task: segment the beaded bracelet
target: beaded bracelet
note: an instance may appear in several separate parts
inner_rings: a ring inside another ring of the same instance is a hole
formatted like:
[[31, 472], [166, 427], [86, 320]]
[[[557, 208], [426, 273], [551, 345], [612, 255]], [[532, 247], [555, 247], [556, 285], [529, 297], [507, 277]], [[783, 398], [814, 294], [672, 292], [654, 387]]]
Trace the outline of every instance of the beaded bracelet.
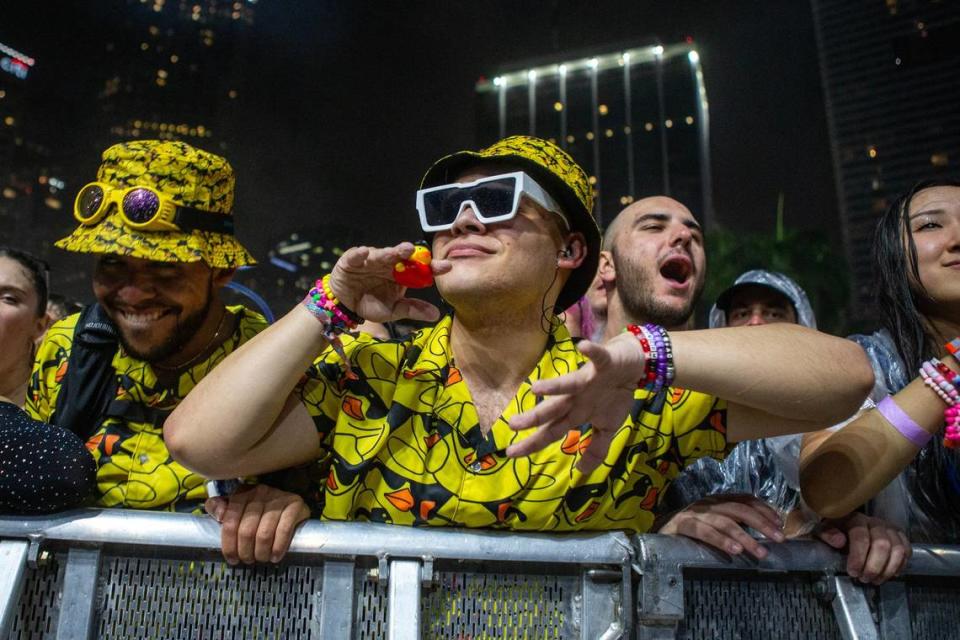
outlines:
[[652, 341], [642, 327], [635, 325], [629, 325], [628, 329], [638, 340], [644, 353], [644, 378], [638, 383], [638, 387], [645, 387], [649, 384], [654, 382], [656, 378], [655, 372], [651, 370], [651, 361], [655, 361], [657, 356]]
[[675, 374], [672, 347], [668, 332], [661, 326], [650, 323], [642, 326], [629, 324], [627, 330], [633, 334], [639, 341], [644, 352], [644, 377], [637, 385], [656, 393], [672, 384]]
[[[943, 441], [944, 446], [948, 448], [960, 448], [960, 394], [956, 387], [959, 376], [935, 357], [930, 360], [922, 363], [919, 373], [925, 385], [935, 392], [946, 405], [944, 412], [945, 431]], [[956, 349], [950, 351], [957, 339], [946, 345], [948, 352], [955, 355]]]
[[337, 299], [329, 285], [329, 274], [315, 282], [314, 286], [307, 294], [303, 301], [304, 306], [324, 325], [323, 334], [328, 340], [331, 346], [344, 363], [348, 377], [352, 377], [354, 373], [339, 336], [348, 331], [352, 331], [363, 322], [362, 318], [350, 310]]
[[341, 303], [337, 299], [329, 285], [329, 274], [316, 281], [314, 286], [308, 293], [303, 302], [307, 309], [325, 325], [324, 334], [330, 341], [345, 332], [354, 330], [363, 320]]

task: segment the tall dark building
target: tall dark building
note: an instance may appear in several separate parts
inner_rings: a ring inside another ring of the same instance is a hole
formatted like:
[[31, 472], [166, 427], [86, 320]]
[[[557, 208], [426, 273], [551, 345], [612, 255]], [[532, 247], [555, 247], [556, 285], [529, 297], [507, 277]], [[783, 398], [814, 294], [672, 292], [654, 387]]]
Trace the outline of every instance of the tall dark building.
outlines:
[[95, 141], [101, 148], [116, 140], [135, 138], [179, 139], [211, 151], [224, 151], [232, 134], [233, 107], [241, 96], [244, 64], [250, 54], [250, 41], [256, 3], [250, 0], [114, 0], [98, 4], [104, 20], [112, 26], [105, 41], [104, 63], [98, 66], [102, 76], [96, 127], [101, 138]]
[[710, 225], [713, 217], [709, 152], [709, 113], [699, 55], [690, 42], [681, 44], [634, 47], [612, 53], [529, 65], [478, 82], [480, 144], [488, 144], [505, 135], [531, 134], [552, 140], [567, 150], [589, 174], [598, 194], [595, 213], [603, 226], [622, 208], [641, 196], [668, 194], [690, 205], [696, 215]]
[[44, 116], [37, 113], [33, 107], [32, 85], [36, 60], [0, 41], [0, 244], [9, 244], [38, 253], [44, 253], [51, 241], [44, 232], [49, 225], [62, 216], [67, 207], [66, 186], [55, 155], [40, 132], [44, 125]]
[[812, 0], [843, 232], [853, 288], [854, 313], [864, 316], [870, 307], [872, 234], [877, 220], [895, 195], [906, 190], [919, 179], [960, 172], [960, 10], [960, 3], [934, 0]]

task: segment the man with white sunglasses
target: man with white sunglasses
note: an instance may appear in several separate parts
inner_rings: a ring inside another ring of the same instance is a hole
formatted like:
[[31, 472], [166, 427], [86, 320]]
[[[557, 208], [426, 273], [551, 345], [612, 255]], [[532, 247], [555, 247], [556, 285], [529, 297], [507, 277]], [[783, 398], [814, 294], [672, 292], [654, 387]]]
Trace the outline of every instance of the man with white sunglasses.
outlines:
[[[557, 314], [585, 294], [596, 271], [601, 236], [592, 216], [593, 192], [585, 173], [567, 154], [546, 140], [516, 135], [478, 152], [464, 151], [440, 159], [425, 175], [415, 203], [434, 256], [432, 267], [438, 290], [454, 311], [441, 319], [434, 305], [410, 297], [392, 278], [394, 264], [411, 256], [413, 245], [350, 248], [292, 312], [229, 357], [207, 376], [166, 422], [167, 446], [181, 463], [212, 478], [254, 474], [319, 459], [329, 467], [323, 486], [325, 519], [374, 521], [408, 525], [493, 527], [517, 530], [650, 529], [658, 496], [683, 466], [704, 455], [723, 457], [730, 440], [819, 428], [853, 412], [872, 385], [872, 372], [860, 349], [839, 339], [794, 326], [750, 328], [748, 341], [740, 329], [671, 334], [655, 324], [634, 328], [602, 346], [572, 341]], [[361, 320], [385, 321], [405, 317], [438, 322], [404, 340], [384, 341], [346, 334]]]

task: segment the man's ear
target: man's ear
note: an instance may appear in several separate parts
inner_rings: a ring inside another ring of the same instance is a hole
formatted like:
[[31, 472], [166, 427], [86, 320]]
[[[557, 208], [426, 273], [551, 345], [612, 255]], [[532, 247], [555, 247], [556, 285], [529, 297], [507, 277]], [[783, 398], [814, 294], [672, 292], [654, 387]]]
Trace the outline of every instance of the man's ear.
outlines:
[[233, 278], [237, 270], [236, 268], [214, 268], [212, 277], [214, 289], [219, 289], [227, 285]]
[[615, 265], [612, 254], [610, 251], [605, 250], [600, 252], [598, 272], [598, 275], [605, 285], [613, 286], [616, 281], [616, 272]]
[[585, 259], [588, 251], [584, 234], [576, 232], [567, 235], [564, 246], [558, 254], [557, 265], [559, 267], [573, 270], [579, 267]]

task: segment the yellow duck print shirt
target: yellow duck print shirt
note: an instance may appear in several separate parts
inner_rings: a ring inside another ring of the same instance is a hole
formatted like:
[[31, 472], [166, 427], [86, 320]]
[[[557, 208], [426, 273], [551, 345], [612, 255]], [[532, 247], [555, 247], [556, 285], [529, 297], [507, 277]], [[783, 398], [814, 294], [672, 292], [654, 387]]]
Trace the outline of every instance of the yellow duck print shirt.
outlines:
[[331, 349], [321, 354], [298, 389], [321, 434], [321, 458], [330, 458], [331, 466], [325, 482], [322, 518], [334, 520], [365, 520], [405, 525], [488, 527], [516, 530], [555, 531], [620, 529], [638, 532], [649, 531], [654, 519], [653, 511], [666, 485], [687, 465], [701, 456], [723, 457], [727, 449], [725, 434], [726, 402], [706, 395], [673, 387], [654, 396], [638, 390], [633, 411], [615, 437], [604, 464], [585, 478], [574, 467], [591, 436], [589, 425], [571, 429], [564, 439], [527, 458], [507, 459], [506, 446], [528, 435], [508, 428], [509, 417], [532, 408], [538, 400], [530, 391], [532, 381], [567, 374], [586, 363], [562, 325], [553, 332], [541, 359], [486, 437], [482, 434], [471, 396], [450, 352], [449, 337], [452, 321], [448, 316], [435, 325], [401, 341], [379, 341], [364, 335], [344, 344], [352, 373]]
[[[200, 513], [206, 496], [205, 479], [172, 460], [163, 440], [162, 421], [210, 370], [241, 345], [267, 326], [264, 317], [241, 306], [232, 306], [227, 309], [234, 315], [234, 331], [212, 355], [180, 375], [173, 389], [160, 385], [150, 365], [129, 355], [120, 347], [112, 359], [117, 378], [117, 393], [106, 418], [86, 443], [97, 463], [97, 485], [96, 506], [192, 512]], [[39, 349], [32, 376], [26, 408], [31, 417], [47, 422], [52, 421], [61, 382], [65, 376], [79, 313], [53, 324]]]

